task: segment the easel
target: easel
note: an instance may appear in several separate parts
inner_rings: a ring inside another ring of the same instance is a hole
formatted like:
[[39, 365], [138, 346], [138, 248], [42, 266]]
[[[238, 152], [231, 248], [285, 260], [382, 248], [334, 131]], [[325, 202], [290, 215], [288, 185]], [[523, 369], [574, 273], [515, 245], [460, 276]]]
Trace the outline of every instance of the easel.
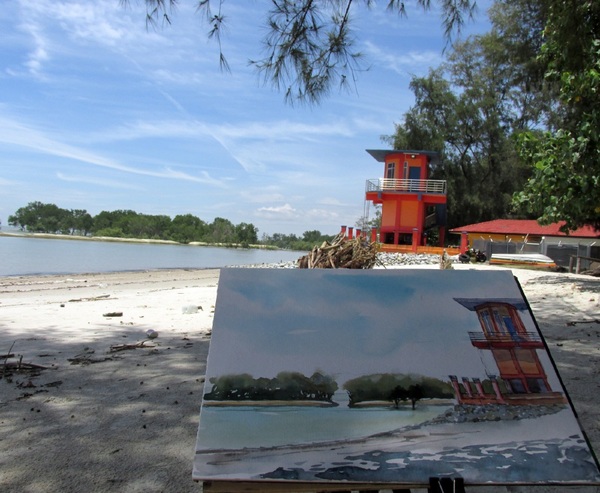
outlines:
[[[340, 484], [336, 485], [330, 484], [301, 483], [261, 482], [245, 482], [216, 481], [212, 482], [204, 482], [202, 490], [206, 493], [285, 493], [291, 492], [296, 493], [350, 493], [358, 491], [360, 493], [377, 493], [384, 489], [393, 493], [412, 493], [412, 485], [408, 488], [397, 485], [373, 484], [355, 484], [350, 490], [347, 485]], [[463, 478], [437, 477], [430, 477], [427, 493], [466, 493]], [[413, 488], [422, 489], [421, 485]]]
[[463, 478], [448, 478], [450, 477], [438, 478], [432, 477], [429, 481], [428, 493], [465, 493], [464, 481]]

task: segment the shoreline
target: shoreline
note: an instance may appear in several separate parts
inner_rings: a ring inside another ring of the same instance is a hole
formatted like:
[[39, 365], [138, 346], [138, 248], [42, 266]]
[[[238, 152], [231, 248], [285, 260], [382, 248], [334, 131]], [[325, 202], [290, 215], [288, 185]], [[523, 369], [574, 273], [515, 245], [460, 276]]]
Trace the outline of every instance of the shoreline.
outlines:
[[247, 247], [237, 243], [216, 243], [198, 242], [182, 243], [171, 240], [149, 239], [115, 237], [71, 235], [45, 233], [15, 232], [0, 231], [0, 237], [17, 237], [28, 238], [51, 239], [63, 240], [86, 241], [111, 242], [136, 243], [141, 244], [161, 244], [179, 246], [199, 246], [208, 247], [252, 249], [273, 250], [286, 250], [275, 247], [271, 245], [249, 244]]

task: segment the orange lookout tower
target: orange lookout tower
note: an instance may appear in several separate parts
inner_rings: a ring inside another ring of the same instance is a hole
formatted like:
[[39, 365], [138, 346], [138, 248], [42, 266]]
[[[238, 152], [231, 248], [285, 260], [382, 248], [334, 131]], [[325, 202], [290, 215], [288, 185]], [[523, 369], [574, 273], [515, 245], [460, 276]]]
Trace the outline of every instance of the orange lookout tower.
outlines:
[[383, 177], [366, 181], [366, 200], [382, 207], [379, 239], [381, 243], [393, 245], [411, 245], [413, 251], [425, 244], [426, 234], [431, 228], [438, 228], [439, 247], [444, 245], [446, 221], [446, 197], [447, 193], [445, 180], [428, 180], [429, 168], [440, 160], [438, 153], [429, 151], [393, 150], [367, 150], [368, 153], [378, 161], [384, 163]]

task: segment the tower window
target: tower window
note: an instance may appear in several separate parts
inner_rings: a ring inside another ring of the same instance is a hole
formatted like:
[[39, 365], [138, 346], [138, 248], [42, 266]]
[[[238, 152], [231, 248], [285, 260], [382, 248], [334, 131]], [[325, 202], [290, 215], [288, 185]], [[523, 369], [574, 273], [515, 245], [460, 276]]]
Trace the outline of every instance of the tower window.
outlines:
[[396, 163], [392, 162], [386, 164], [386, 178], [389, 179], [394, 179], [395, 177], [395, 171]]

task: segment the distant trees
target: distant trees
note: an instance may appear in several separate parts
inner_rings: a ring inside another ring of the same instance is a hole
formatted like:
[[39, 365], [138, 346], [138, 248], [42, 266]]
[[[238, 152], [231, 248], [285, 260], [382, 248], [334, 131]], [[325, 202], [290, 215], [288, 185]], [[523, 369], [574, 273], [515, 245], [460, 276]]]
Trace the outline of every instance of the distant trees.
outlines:
[[68, 210], [60, 208], [53, 204], [46, 204], [39, 202], [31, 202], [27, 206], [19, 208], [14, 215], [10, 215], [8, 218], [9, 225], [17, 226], [32, 232], [37, 232], [67, 234], [78, 234], [85, 235], [89, 234], [93, 225], [93, 218], [84, 210]]
[[314, 230], [304, 232], [301, 238], [294, 234], [285, 235], [287, 234], [276, 233], [272, 235], [262, 235], [261, 243], [283, 249], [300, 250], [311, 250], [316, 245], [320, 245], [325, 241], [331, 241], [335, 235], [323, 235], [320, 231]]
[[382, 213], [381, 205], [376, 204], [374, 207], [374, 213], [372, 217], [369, 217], [367, 214], [358, 218], [355, 224], [355, 226], [363, 231], [369, 231], [373, 228], [379, 229], [381, 225]]
[[25, 231], [36, 233], [43, 233], [144, 239], [173, 241], [184, 244], [199, 242], [214, 244], [237, 245], [244, 247], [261, 244], [283, 249], [301, 250], [310, 250], [315, 245], [332, 239], [334, 235], [324, 235], [318, 230], [306, 231], [301, 237], [276, 233], [271, 236], [264, 235], [259, 243], [258, 228], [251, 223], [243, 222], [236, 225], [227, 219], [219, 217], [208, 223], [191, 214], [177, 215], [173, 219], [165, 215], [148, 215], [129, 210], [102, 211], [95, 216], [91, 216], [87, 211], [78, 209], [63, 209], [53, 204], [45, 204], [38, 201], [29, 203], [8, 217], [9, 225], [18, 227]]

